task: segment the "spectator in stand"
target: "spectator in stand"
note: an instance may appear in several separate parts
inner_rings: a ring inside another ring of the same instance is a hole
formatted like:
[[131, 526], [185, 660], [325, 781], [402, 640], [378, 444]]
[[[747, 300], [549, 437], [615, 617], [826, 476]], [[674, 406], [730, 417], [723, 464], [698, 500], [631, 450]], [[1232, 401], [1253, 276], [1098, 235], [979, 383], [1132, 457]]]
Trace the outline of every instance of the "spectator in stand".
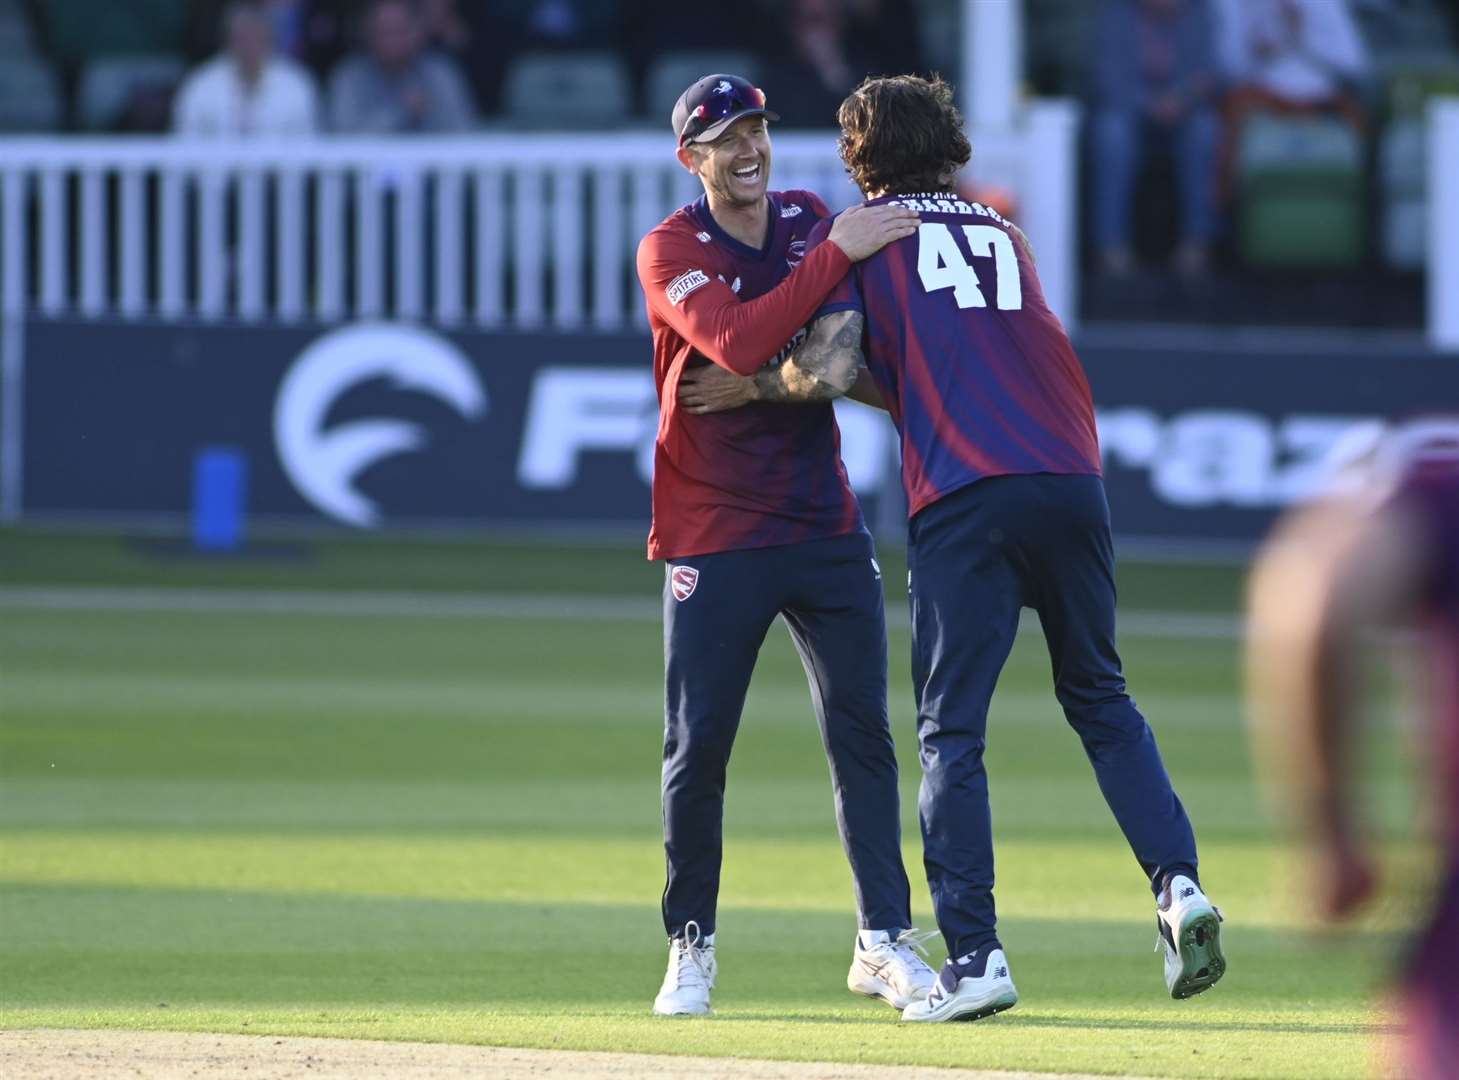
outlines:
[[[275, 55], [294, 60], [310, 69], [317, 79], [322, 78], [347, 51], [348, 30], [357, 19], [362, 4], [358, 0], [255, 0], [263, 9], [272, 25]], [[192, 0], [189, 4], [188, 54], [196, 60], [211, 55], [218, 43], [218, 29], [224, 21], [222, 14], [234, 0]]]
[[786, 127], [808, 127], [835, 128], [838, 107], [850, 92], [875, 66], [855, 47], [843, 0], [791, 0], [786, 13], [785, 42], [787, 52], [772, 63], [764, 80], [771, 106]]
[[1217, 0], [1221, 62], [1232, 86], [1227, 102], [1229, 129], [1234, 137], [1246, 116], [1255, 111], [1272, 111], [1284, 113], [1327, 112], [1337, 114], [1361, 130], [1364, 116], [1353, 90], [1368, 72], [1368, 59], [1360, 33], [1346, 0]]
[[1180, 233], [1175, 259], [1177, 270], [1190, 276], [1205, 271], [1215, 230], [1214, 179], [1219, 136], [1215, 61], [1210, 49], [1209, 13], [1201, 0], [1107, 0], [1100, 14], [1092, 143], [1092, 228], [1102, 267], [1106, 273], [1123, 274], [1134, 269], [1131, 229], [1134, 190], [1140, 168], [1152, 146], [1162, 142], [1171, 149], [1178, 188]]
[[471, 43], [471, 29], [458, 8], [457, 0], [420, 0], [419, 9], [428, 46], [453, 57], [464, 58]]
[[365, 16], [366, 51], [349, 56], [339, 66], [331, 77], [328, 94], [329, 127], [338, 132], [381, 134], [459, 132], [471, 129], [475, 118], [469, 90], [461, 72], [449, 58], [426, 52], [426, 29], [415, 6], [405, 0], [374, 0]]
[[173, 131], [188, 136], [308, 136], [318, 129], [318, 103], [316, 89], [308, 73], [299, 64], [275, 54], [272, 20], [263, 4], [238, 1], [224, 11], [225, 50], [187, 76], [177, 96], [173, 120]]

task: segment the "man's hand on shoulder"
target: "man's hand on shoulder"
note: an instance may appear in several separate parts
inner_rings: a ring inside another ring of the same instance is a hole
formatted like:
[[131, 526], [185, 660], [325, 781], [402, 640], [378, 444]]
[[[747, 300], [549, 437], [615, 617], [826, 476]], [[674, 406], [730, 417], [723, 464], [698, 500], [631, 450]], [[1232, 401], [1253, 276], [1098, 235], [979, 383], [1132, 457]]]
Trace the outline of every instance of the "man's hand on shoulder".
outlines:
[[890, 243], [915, 233], [920, 222], [918, 214], [899, 205], [888, 203], [877, 205], [861, 205], [847, 210], [837, 217], [831, 227], [828, 239], [833, 242], [854, 262], [866, 259]]
[[713, 363], [685, 370], [680, 380], [678, 390], [678, 404], [690, 413], [705, 414], [726, 411], [741, 407], [759, 399], [754, 376], [740, 376]]

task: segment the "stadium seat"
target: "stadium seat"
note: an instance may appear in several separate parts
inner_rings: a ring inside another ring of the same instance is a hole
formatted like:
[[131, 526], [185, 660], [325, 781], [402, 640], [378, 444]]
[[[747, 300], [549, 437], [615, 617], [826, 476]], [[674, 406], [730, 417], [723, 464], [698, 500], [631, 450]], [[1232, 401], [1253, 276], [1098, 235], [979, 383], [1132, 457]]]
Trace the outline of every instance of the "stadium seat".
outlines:
[[174, 89], [185, 73], [185, 64], [179, 57], [168, 54], [106, 57], [89, 62], [83, 72], [78, 93], [77, 113], [80, 126], [88, 130], [97, 131], [109, 129], [115, 125], [136, 92], [161, 88]]
[[504, 112], [513, 127], [585, 130], [622, 125], [631, 110], [629, 83], [623, 64], [615, 54], [604, 52], [526, 54], [512, 62], [505, 79]]
[[1351, 268], [1363, 258], [1365, 229], [1363, 199], [1362, 147], [1356, 132], [1337, 119], [1313, 117], [1293, 118], [1259, 114], [1247, 121], [1240, 132], [1237, 180], [1239, 245], [1243, 257], [1250, 265], [1264, 267]]
[[26, 56], [9, 56], [0, 63], [0, 132], [46, 132], [60, 130], [63, 110], [56, 76], [50, 65], [41, 60]]
[[1379, 155], [1379, 173], [1384, 205], [1383, 251], [1386, 262], [1396, 269], [1417, 270], [1422, 267], [1427, 253], [1426, 130], [1422, 120], [1409, 118], [1394, 121], [1383, 134]]
[[752, 54], [734, 51], [683, 51], [664, 53], [655, 58], [649, 66], [645, 82], [645, 112], [651, 121], [667, 120], [679, 95], [697, 79], [707, 74], [720, 73], [737, 74], [755, 83], [759, 76], [758, 65]]

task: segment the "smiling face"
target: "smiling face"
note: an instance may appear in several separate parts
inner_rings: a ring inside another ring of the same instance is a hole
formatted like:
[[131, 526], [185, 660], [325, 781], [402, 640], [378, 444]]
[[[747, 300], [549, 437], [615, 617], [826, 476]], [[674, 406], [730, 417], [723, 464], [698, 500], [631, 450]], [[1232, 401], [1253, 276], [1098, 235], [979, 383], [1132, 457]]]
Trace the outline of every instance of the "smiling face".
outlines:
[[766, 197], [771, 159], [771, 145], [765, 116], [751, 115], [734, 122], [712, 142], [690, 144], [680, 149], [678, 155], [681, 162], [702, 181], [713, 203], [744, 208], [756, 205]]

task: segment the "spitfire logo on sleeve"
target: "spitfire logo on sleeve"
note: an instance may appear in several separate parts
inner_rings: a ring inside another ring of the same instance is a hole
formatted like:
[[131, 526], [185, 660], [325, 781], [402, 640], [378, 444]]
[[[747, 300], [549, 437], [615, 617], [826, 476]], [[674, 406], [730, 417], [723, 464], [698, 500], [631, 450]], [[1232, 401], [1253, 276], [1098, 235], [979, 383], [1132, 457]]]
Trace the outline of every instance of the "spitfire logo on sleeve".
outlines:
[[666, 296], [671, 304], [677, 305], [698, 288], [708, 284], [710, 279], [703, 271], [695, 269], [682, 274], [670, 281], [666, 288]]

